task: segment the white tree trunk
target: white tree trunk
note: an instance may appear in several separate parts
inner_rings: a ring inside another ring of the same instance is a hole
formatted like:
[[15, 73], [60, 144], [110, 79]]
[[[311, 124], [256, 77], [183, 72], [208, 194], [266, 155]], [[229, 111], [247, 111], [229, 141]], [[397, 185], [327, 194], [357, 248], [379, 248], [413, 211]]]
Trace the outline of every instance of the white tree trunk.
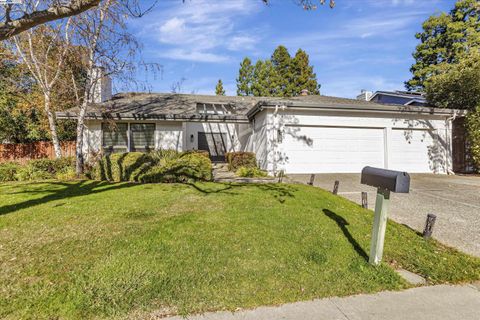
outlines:
[[44, 96], [44, 108], [48, 119], [51, 136], [55, 154], [55, 156], [57, 159], [62, 157], [61, 149], [59, 139], [58, 140], [57, 128], [54, 114], [51, 110], [51, 103], [50, 94], [46, 93]]
[[83, 174], [84, 170], [84, 163], [83, 144], [84, 122], [88, 102], [85, 98], [80, 107], [80, 108], [77, 120], [77, 127], [76, 131], [77, 135], [76, 146], [76, 171], [77, 175]]

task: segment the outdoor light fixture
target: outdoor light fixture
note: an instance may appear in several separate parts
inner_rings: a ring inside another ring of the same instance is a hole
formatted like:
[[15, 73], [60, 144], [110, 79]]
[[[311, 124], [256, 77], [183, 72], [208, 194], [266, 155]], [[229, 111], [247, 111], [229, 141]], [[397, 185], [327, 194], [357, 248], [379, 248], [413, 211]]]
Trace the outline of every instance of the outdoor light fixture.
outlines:
[[190, 142], [193, 143], [194, 141], [194, 136], [192, 133], [190, 136]]

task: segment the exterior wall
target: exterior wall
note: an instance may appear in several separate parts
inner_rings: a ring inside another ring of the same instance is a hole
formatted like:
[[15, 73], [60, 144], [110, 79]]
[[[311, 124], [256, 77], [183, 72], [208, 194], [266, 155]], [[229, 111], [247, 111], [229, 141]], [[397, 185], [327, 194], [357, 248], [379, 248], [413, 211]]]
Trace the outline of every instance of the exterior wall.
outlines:
[[93, 120], [85, 120], [85, 126], [83, 134], [83, 154], [88, 162], [90, 156], [93, 156], [97, 154], [101, 151], [102, 143], [102, 138], [101, 121]]
[[[185, 122], [185, 150], [198, 150], [198, 132], [213, 133], [225, 133], [227, 138], [226, 149], [227, 152], [240, 151], [244, 150], [244, 144], [241, 143], [247, 143], [248, 137], [245, 137], [245, 132], [247, 124], [212, 122]], [[242, 132], [243, 136], [239, 136]]]
[[384, 160], [387, 169], [392, 162], [392, 130], [402, 130], [405, 137], [405, 144], [409, 143], [408, 138], [419, 134], [411, 134], [415, 130], [419, 130], [425, 135], [433, 135], [425, 138], [435, 141], [429, 150], [431, 172], [440, 173], [449, 173], [452, 167], [451, 144], [451, 124], [445, 116], [401, 114], [379, 114], [360, 112], [324, 111], [310, 110], [306, 111], [298, 110], [287, 110], [280, 108], [276, 111], [271, 109], [263, 111], [257, 115], [254, 128], [255, 144], [254, 152], [256, 153], [261, 168], [267, 170], [271, 173], [275, 173], [282, 169], [287, 157], [283, 150], [289, 148], [278, 140], [278, 134], [287, 135], [295, 135], [295, 127], [307, 126], [312, 127], [375, 128], [384, 130], [385, 151]]
[[173, 149], [179, 151], [183, 150], [184, 143], [183, 126], [181, 122], [156, 122], [155, 141], [155, 149]]

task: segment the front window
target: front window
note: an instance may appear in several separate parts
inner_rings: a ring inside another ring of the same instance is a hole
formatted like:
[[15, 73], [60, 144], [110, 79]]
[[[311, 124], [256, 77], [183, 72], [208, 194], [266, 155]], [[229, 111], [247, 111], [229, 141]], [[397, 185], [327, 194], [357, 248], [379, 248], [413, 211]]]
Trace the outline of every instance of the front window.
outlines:
[[130, 125], [131, 139], [131, 143], [130, 147], [131, 151], [146, 152], [154, 149], [154, 144], [155, 124], [147, 124], [133, 123]]
[[105, 152], [108, 153], [139, 152], [147, 152], [153, 150], [155, 147], [155, 124], [151, 123], [117, 123], [113, 124], [107, 123], [103, 123], [102, 126], [103, 137], [102, 142], [102, 146]]
[[128, 123], [119, 123], [113, 124], [107, 123], [103, 123], [102, 126], [103, 137], [102, 142], [103, 149], [108, 153], [125, 152], [128, 150]]

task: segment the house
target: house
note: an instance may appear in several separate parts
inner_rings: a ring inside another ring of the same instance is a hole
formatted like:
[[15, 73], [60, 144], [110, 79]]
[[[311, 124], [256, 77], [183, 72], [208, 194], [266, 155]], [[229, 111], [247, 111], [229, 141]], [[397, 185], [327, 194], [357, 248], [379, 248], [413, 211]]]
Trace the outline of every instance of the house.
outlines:
[[383, 104], [392, 104], [410, 106], [427, 106], [428, 104], [424, 93], [420, 92], [400, 91], [399, 90], [393, 91], [376, 91], [374, 94], [370, 91], [362, 90], [360, 94], [357, 97], [357, 99], [362, 100], [375, 102]]
[[[452, 118], [459, 111], [408, 105], [390, 105], [361, 100], [309, 95], [288, 98], [223, 96], [184, 94], [124, 93], [115, 95], [106, 101], [91, 104], [86, 114], [83, 151], [87, 157], [102, 151], [107, 152], [146, 151], [160, 148], [182, 150], [208, 150], [213, 160], [223, 161], [225, 152], [236, 151], [248, 151], [255, 152], [260, 167], [274, 174], [282, 170], [289, 173], [359, 172], [366, 165], [412, 172], [447, 173], [452, 171]], [[59, 119], [75, 119], [76, 109], [56, 113]]]

